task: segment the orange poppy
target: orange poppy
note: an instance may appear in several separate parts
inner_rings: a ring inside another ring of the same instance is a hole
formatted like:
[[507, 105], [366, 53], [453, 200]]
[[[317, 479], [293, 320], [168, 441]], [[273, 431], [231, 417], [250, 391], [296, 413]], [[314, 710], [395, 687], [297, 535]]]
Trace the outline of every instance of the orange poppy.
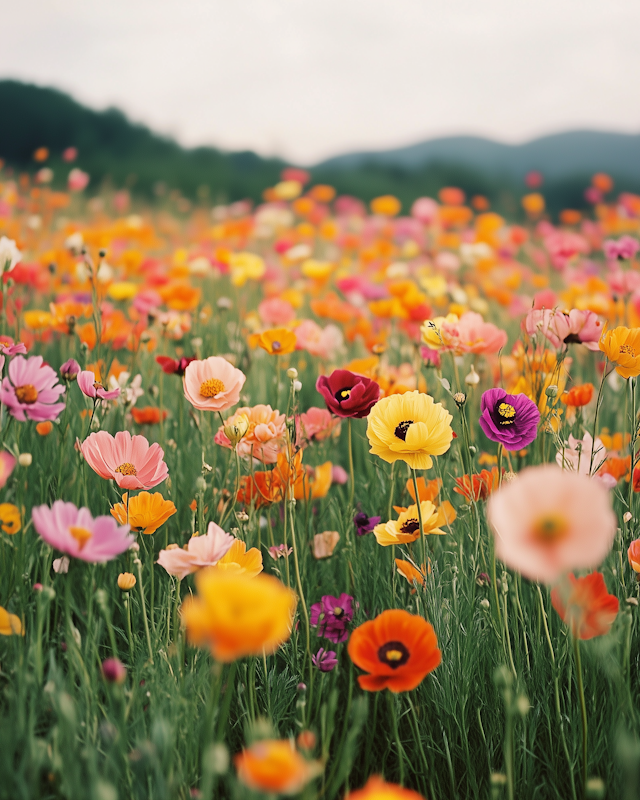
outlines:
[[561, 400], [565, 405], [573, 407], [581, 407], [587, 405], [591, 400], [593, 396], [594, 388], [593, 384], [589, 383], [582, 384], [572, 387], [569, 391], [562, 394]]
[[[417, 483], [419, 498], [420, 502], [426, 501], [430, 501], [434, 502], [437, 497], [442, 486], [442, 480], [437, 478], [426, 482], [424, 477], [419, 477], [416, 482]], [[415, 491], [412, 479], [409, 479], [406, 484], [406, 488], [410, 495], [414, 503], [416, 502]]]
[[234, 757], [234, 762], [240, 781], [249, 788], [272, 795], [299, 793], [306, 784], [322, 770], [319, 762], [308, 761], [297, 752], [289, 740], [260, 740]]
[[476, 502], [487, 499], [491, 493], [497, 489], [499, 484], [499, 475], [497, 467], [492, 467], [491, 471], [484, 469], [479, 474], [467, 475], [454, 478], [457, 485], [453, 488], [455, 492], [464, 496], [467, 501], [472, 500]]
[[554, 588], [550, 594], [553, 606], [565, 623], [571, 628], [573, 635], [585, 640], [608, 633], [617, 615], [619, 607], [618, 597], [608, 594], [602, 573], [594, 572], [577, 580], [573, 574], [568, 574], [568, 581]]
[[44, 436], [49, 435], [54, 427], [50, 421], [45, 421], [37, 424], [36, 426], [36, 430], [39, 435]]
[[363, 788], [349, 792], [346, 796], [345, 800], [425, 800], [420, 794], [412, 790], [405, 788], [400, 785], [386, 782], [380, 776], [371, 776]]
[[140, 425], [147, 424], [158, 424], [162, 420], [166, 419], [167, 415], [166, 409], [161, 412], [159, 408], [150, 406], [147, 406], [142, 408], [132, 408], [132, 416], [135, 422]]
[[370, 205], [372, 213], [376, 215], [392, 217], [396, 216], [400, 211], [402, 206], [399, 200], [395, 197], [391, 195], [386, 195], [375, 198], [371, 201]]
[[249, 343], [251, 347], [259, 346], [270, 354], [275, 355], [289, 354], [295, 351], [297, 338], [293, 332], [285, 328], [275, 328], [263, 332], [259, 334], [255, 334], [249, 337]]
[[369, 673], [358, 677], [360, 687], [366, 691], [379, 691], [386, 688], [395, 693], [412, 690], [420, 684], [425, 677], [441, 663], [441, 654], [434, 629], [424, 618], [400, 609], [385, 610], [373, 620], [365, 622], [353, 631], [348, 644], [348, 652], [353, 664]]

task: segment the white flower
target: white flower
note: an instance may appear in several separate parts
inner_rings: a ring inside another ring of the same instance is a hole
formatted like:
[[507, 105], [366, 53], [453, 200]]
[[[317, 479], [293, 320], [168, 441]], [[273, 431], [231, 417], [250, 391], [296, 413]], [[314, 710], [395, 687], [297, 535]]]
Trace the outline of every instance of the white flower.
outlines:
[[9, 272], [13, 270], [16, 265], [20, 262], [22, 256], [16, 245], [15, 241], [4, 236], [0, 238], [0, 272]]
[[58, 574], [63, 574], [67, 573], [69, 569], [70, 561], [68, 557], [64, 556], [54, 560], [53, 565], [54, 572]]
[[65, 247], [72, 252], [77, 253], [81, 250], [84, 244], [83, 236], [81, 232], [78, 231], [70, 235], [69, 235], [65, 241]]
[[141, 388], [142, 380], [142, 375], [138, 373], [131, 383], [125, 390], [126, 404], [130, 406], [134, 406], [138, 398], [144, 394], [144, 390]]

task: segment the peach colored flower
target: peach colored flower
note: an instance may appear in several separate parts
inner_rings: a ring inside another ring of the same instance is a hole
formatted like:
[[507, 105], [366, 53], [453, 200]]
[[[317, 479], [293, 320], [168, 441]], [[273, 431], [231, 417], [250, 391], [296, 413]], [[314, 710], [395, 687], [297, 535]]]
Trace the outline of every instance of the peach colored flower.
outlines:
[[215, 523], [210, 521], [206, 535], [192, 537], [183, 549], [173, 544], [159, 553], [158, 562], [169, 574], [182, 579], [204, 567], [215, 565], [230, 549], [236, 540], [233, 536], [225, 532]]
[[245, 416], [250, 423], [247, 432], [238, 443], [237, 448], [238, 454], [243, 457], [253, 457], [265, 464], [276, 463], [278, 454], [284, 445], [286, 433], [286, 416], [277, 410], [273, 410], [270, 405], [259, 404], [253, 407], [243, 407], [238, 409], [233, 416], [228, 418], [225, 422], [225, 426], [221, 426], [215, 436], [214, 441], [221, 446], [231, 449], [232, 444], [224, 432], [224, 427], [233, 424], [236, 417]]
[[185, 398], [196, 408], [202, 410], [223, 412], [239, 402], [240, 392], [247, 378], [242, 372], [234, 367], [224, 358], [217, 356], [213, 356], [206, 359], [192, 361], [185, 370], [183, 381]]
[[600, 564], [611, 548], [617, 527], [617, 520], [612, 508], [609, 493], [601, 483], [579, 473], [562, 470], [555, 465], [546, 464], [525, 469], [513, 480], [491, 495], [487, 504], [487, 517], [495, 535], [496, 554], [507, 566], [520, 572], [524, 577], [552, 584], [563, 574], [576, 569], [590, 569]]
[[426, 321], [421, 328], [422, 339], [430, 347], [437, 350], [451, 350], [457, 354], [471, 353], [478, 354], [492, 354], [496, 353], [507, 344], [507, 334], [492, 323], [485, 322], [479, 313], [467, 311], [458, 319], [454, 314]]
[[168, 475], [168, 468], [163, 459], [165, 451], [156, 443], [150, 445], [146, 437], [139, 435], [132, 436], [128, 431], [119, 431], [114, 437], [104, 431], [93, 433], [80, 445], [82, 454], [89, 466], [102, 478], [114, 480], [121, 489], [131, 490], [152, 488], [166, 479]]
[[301, 414], [296, 418], [297, 428], [297, 440], [303, 446], [315, 441], [322, 441], [330, 437], [336, 438], [340, 435], [341, 421], [339, 417], [333, 417], [329, 410], [316, 407], [310, 407], [307, 412]]
[[344, 347], [344, 339], [341, 331], [336, 325], [330, 324], [323, 329], [312, 320], [306, 319], [295, 329], [296, 341], [296, 350], [304, 349], [312, 355], [321, 357], [329, 361], [333, 360]]
[[312, 548], [313, 554], [316, 559], [321, 559], [328, 558], [332, 555], [337, 544], [340, 538], [340, 534], [336, 531], [325, 531], [314, 536], [312, 544]]

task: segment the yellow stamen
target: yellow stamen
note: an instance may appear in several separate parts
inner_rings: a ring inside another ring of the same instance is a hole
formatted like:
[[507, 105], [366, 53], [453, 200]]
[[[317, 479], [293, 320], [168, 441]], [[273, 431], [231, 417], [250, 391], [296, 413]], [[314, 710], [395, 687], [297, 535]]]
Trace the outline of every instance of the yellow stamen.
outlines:
[[137, 470], [134, 465], [128, 462], [124, 462], [124, 463], [117, 467], [115, 471], [125, 476], [137, 476]]
[[555, 513], [549, 513], [538, 518], [533, 526], [533, 535], [535, 539], [544, 543], [549, 544], [553, 543], [565, 537], [568, 532], [569, 528], [566, 518], [559, 514]]
[[402, 658], [403, 654], [400, 650], [388, 650], [386, 653], [386, 659], [389, 661], [398, 661]]
[[80, 551], [82, 550], [86, 544], [93, 535], [92, 532], [85, 528], [76, 526], [70, 526], [69, 531], [72, 536], [78, 543]]
[[27, 404], [31, 404], [35, 403], [38, 397], [38, 392], [33, 385], [28, 384], [26, 385], [15, 387], [15, 393], [19, 402]]
[[220, 393], [225, 391], [225, 386], [223, 382], [216, 378], [212, 378], [203, 382], [200, 387], [200, 395], [206, 398], [214, 398]]

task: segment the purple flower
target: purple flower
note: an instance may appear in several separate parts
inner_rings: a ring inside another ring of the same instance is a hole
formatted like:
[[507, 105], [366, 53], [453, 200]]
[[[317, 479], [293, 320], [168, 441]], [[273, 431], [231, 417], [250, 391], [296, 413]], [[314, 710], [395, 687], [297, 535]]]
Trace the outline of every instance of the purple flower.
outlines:
[[81, 372], [81, 368], [78, 362], [74, 359], [68, 359], [60, 368], [60, 374], [64, 380], [69, 381], [75, 380], [80, 372]]
[[321, 672], [330, 672], [336, 667], [338, 662], [335, 651], [327, 651], [323, 648], [320, 648], [316, 655], [312, 656], [312, 662]]
[[362, 536], [372, 531], [376, 525], [380, 523], [381, 519], [381, 516], [373, 517], [369, 517], [365, 512], [360, 512], [355, 515], [354, 520], [357, 535]]
[[65, 392], [65, 388], [59, 384], [56, 372], [49, 366], [43, 363], [42, 355], [26, 358], [17, 355], [10, 363], [8, 369], [8, 376], [3, 379], [0, 391], [0, 402], [7, 406], [12, 416], [19, 421], [24, 421], [28, 418], [38, 422], [56, 419], [64, 408], [64, 403], [55, 401]]
[[269, 553], [271, 557], [275, 560], [279, 558], [287, 558], [293, 552], [293, 548], [289, 547], [289, 549], [283, 542], [282, 544], [276, 545], [269, 547]]
[[503, 445], [506, 450], [513, 451], [521, 449], [529, 444], [536, 438], [540, 415], [539, 411], [535, 403], [523, 394], [508, 395], [505, 390], [500, 388], [494, 388], [484, 392], [481, 401], [481, 414], [479, 423], [483, 431], [488, 438]]
[[347, 624], [352, 620], [354, 611], [353, 602], [353, 597], [343, 592], [339, 597], [328, 595], [323, 596], [320, 602], [311, 605], [311, 625], [318, 628], [318, 635], [336, 643], [347, 641], [348, 635]]

